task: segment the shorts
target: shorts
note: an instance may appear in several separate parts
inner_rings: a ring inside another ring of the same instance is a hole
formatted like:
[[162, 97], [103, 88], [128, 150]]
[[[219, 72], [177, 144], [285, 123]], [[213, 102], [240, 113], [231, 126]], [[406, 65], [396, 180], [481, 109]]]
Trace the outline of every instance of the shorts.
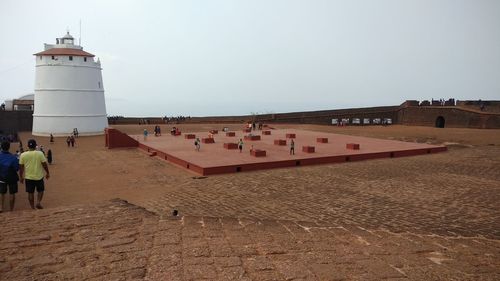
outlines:
[[14, 194], [18, 192], [18, 186], [17, 182], [13, 183], [8, 183], [0, 182], [0, 194], [6, 194], [8, 189], [9, 193], [10, 194]]
[[44, 181], [43, 179], [39, 180], [33, 180], [25, 179], [26, 191], [28, 193], [34, 193], [36, 187], [36, 191], [39, 192], [43, 192], [44, 190]]

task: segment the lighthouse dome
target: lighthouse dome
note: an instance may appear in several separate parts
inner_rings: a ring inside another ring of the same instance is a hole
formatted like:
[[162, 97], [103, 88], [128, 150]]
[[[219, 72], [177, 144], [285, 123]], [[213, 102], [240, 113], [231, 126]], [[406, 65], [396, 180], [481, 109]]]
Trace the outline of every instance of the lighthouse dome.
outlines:
[[64, 39], [75, 39], [69, 34], [69, 30], [67, 33], [67, 34], [62, 37]]
[[62, 44], [68, 44], [73, 45], [74, 43], [74, 37], [72, 37], [69, 33], [69, 31], [67, 31], [67, 33], [57, 41], [61, 42], [59, 43]]

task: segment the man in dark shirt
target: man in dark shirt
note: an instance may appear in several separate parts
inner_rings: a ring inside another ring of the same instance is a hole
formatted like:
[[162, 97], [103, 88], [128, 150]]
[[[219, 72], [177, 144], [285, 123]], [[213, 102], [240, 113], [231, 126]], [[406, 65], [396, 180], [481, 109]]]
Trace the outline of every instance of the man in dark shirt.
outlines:
[[14, 208], [15, 200], [15, 195], [18, 191], [18, 183], [19, 178], [17, 173], [19, 169], [19, 163], [17, 157], [9, 152], [10, 146], [10, 142], [5, 141], [1, 143], [0, 162], [0, 189], [2, 209], [1, 208], [2, 213], [5, 210], [4, 205], [5, 199], [5, 195], [9, 190], [10, 198], [10, 208], [11, 212]]

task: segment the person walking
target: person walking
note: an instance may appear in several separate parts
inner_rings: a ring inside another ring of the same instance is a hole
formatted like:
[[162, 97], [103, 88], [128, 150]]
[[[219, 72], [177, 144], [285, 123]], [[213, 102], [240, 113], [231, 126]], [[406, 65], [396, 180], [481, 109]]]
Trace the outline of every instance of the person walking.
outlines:
[[[25, 183], [26, 191], [28, 194], [28, 199], [32, 209], [43, 209], [41, 202], [43, 198], [45, 188], [44, 183], [44, 170], [47, 181], [50, 177], [50, 174], [45, 156], [40, 151], [36, 151], [36, 142], [33, 138], [28, 141], [28, 150], [21, 155], [19, 162], [19, 175], [21, 183]], [[34, 203], [34, 194], [36, 188], [37, 194], [37, 204]]]
[[200, 151], [201, 146], [201, 142], [199, 138], [196, 138], [195, 143], [195, 149], [196, 151]]
[[75, 145], [75, 137], [74, 136], [70, 136], [70, 139], [71, 147], [74, 147]]
[[66, 140], [67, 146], [69, 149], [71, 142], [71, 138], [69, 135]]
[[147, 129], [144, 129], [143, 133], [144, 141], [148, 140], [147, 139], [148, 133]]
[[47, 153], [47, 160], [49, 164], [50, 165], [51, 165], [53, 161], [52, 154], [52, 152], [50, 148]]
[[243, 146], [243, 142], [241, 138], [238, 143], [238, 147], [240, 154], [242, 152]]
[[13, 211], [15, 203], [15, 195], [18, 191], [18, 183], [19, 178], [17, 173], [19, 169], [19, 163], [17, 157], [9, 152], [10, 146], [10, 142], [6, 141], [1, 143], [0, 164], [0, 184], [1, 204], [1, 208], [0, 212], [5, 211], [5, 195], [8, 191], [10, 195], [10, 211]]
[[52, 133], [50, 135], [50, 143], [54, 143], [54, 137]]
[[294, 155], [294, 150], [295, 144], [293, 139], [291, 139], [290, 146], [290, 155]]

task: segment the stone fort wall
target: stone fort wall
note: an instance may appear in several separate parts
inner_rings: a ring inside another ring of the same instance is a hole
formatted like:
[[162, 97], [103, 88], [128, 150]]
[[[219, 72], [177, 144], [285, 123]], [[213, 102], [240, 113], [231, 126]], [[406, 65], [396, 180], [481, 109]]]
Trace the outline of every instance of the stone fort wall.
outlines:
[[22, 131], [31, 131], [33, 122], [33, 111], [8, 111], [0, 110], [0, 135], [4, 135], [15, 134]]
[[[229, 116], [193, 117], [185, 120], [180, 123], [238, 123], [251, 122], [307, 124], [332, 125], [332, 119], [341, 119], [348, 118], [351, 124], [353, 118], [363, 119], [368, 117], [371, 121], [376, 118], [384, 119], [389, 117], [394, 124], [436, 127], [439, 119], [444, 123], [444, 127], [478, 128], [493, 129], [500, 128], [500, 101], [459, 101], [453, 106], [422, 106], [419, 101], [407, 101], [398, 106], [389, 106], [315, 111], [252, 115]], [[0, 111], [0, 134], [10, 134], [22, 131], [31, 131], [33, 122], [32, 111]], [[167, 124], [161, 117], [147, 117], [139, 118], [123, 117], [116, 119], [109, 119], [109, 124], [138, 124], [146, 120], [151, 124]], [[486, 109], [480, 110], [480, 103], [486, 105]]]

